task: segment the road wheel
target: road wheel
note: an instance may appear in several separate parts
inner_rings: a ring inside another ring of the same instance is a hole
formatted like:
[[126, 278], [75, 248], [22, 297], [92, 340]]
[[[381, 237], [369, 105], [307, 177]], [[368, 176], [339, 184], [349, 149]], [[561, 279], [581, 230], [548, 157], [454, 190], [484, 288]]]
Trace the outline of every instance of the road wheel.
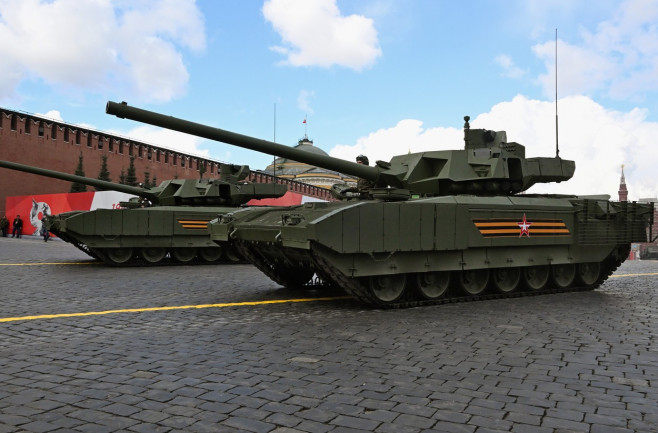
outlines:
[[193, 260], [196, 255], [196, 248], [175, 248], [170, 252], [173, 258], [180, 263], [189, 263]]
[[406, 274], [393, 274], [391, 275], [384, 275], [372, 276], [368, 278], [369, 285], [371, 293], [380, 301], [383, 303], [392, 303], [399, 299], [404, 292], [406, 285]]
[[241, 254], [236, 251], [232, 246], [227, 246], [229, 247], [223, 247], [223, 256], [226, 261], [233, 263], [237, 263], [245, 261], [245, 260], [241, 255]]
[[479, 295], [486, 289], [489, 279], [489, 269], [476, 269], [474, 270], [465, 270], [460, 273], [459, 283], [466, 295]]
[[577, 269], [577, 278], [579, 283], [587, 287], [593, 286], [599, 280], [601, 269], [601, 264], [597, 262], [593, 262], [589, 263], [582, 263], [578, 264]]
[[158, 247], [145, 247], [140, 250], [140, 255], [147, 263], [151, 264], [155, 264], [161, 262], [164, 258], [166, 254], [166, 249]]
[[447, 292], [450, 282], [450, 271], [445, 271], [443, 272], [424, 272], [416, 274], [416, 286], [419, 294], [425, 299], [431, 300], [443, 297]]
[[497, 292], [502, 293], [510, 293], [518, 288], [521, 278], [521, 272], [519, 267], [507, 267], [505, 268], [498, 268], [493, 270], [493, 284]]
[[537, 266], [524, 267], [522, 270], [522, 276], [525, 287], [531, 291], [537, 291], [541, 290], [545, 288], [549, 280], [550, 274], [550, 268], [546, 265], [541, 265]]
[[576, 274], [576, 268], [575, 264], [561, 264], [557, 265], [551, 265], [551, 278], [552, 282], [556, 287], [561, 289], [566, 288], [573, 284]]
[[108, 258], [111, 262], [111, 263], [119, 265], [124, 264], [128, 262], [132, 259], [133, 255], [133, 248], [105, 248], [105, 253]]
[[205, 262], [212, 263], [216, 262], [222, 257], [223, 251], [221, 247], [217, 246], [218, 247], [211, 247], [199, 248], [198, 253], [199, 257]]

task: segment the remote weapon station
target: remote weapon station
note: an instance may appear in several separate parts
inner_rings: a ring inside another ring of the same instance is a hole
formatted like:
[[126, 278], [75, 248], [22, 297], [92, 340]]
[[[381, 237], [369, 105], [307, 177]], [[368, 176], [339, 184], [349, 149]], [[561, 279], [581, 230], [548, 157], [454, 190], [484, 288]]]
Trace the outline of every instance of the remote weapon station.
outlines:
[[338, 286], [368, 305], [387, 308], [415, 306], [463, 299], [514, 296], [521, 292], [535, 294], [559, 291], [592, 289], [600, 285], [628, 256], [631, 242], [645, 242], [653, 215], [653, 205], [610, 201], [608, 195], [588, 196], [545, 194], [520, 194], [535, 184], [566, 181], [574, 175], [575, 162], [556, 157], [526, 158], [524, 145], [507, 141], [506, 132], [470, 128], [469, 118], [465, 117], [463, 149], [433, 151], [395, 156], [389, 162], [377, 161], [375, 166], [367, 166], [323, 155], [313, 154], [274, 143], [116, 103], [108, 102], [108, 113], [353, 175], [372, 181], [374, 188], [350, 194], [335, 186], [333, 192], [340, 201], [275, 208], [242, 208], [223, 214], [210, 223], [211, 238], [220, 244], [230, 243], [251, 262], [274, 281], [287, 287], [303, 287], [316, 274], [327, 284]]
[[242, 181], [249, 175], [249, 167], [227, 164], [220, 165], [220, 179], [176, 179], [164, 181], [158, 186], [148, 189], [99, 180], [0, 160], [1, 167], [93, 186], [101, 189], [118, 191], [137, 196], [126, 202], [120, 202], [121, 209], [98, 209], [90, 211], [72, 211], [46, 217], [45, 222], [47, 229], [65, 241], [74, 245], [89, 255], [111, 265], [154, 265], [170, 259], [177, 263], [208, 263], [237, 262], [243, 260], [227, 243], [224, 248], [210, 240], [207, 223], [219, 214], [231, 211], [253, 199], [282, 197], [288, 189], [282, 184], [248, 183]]

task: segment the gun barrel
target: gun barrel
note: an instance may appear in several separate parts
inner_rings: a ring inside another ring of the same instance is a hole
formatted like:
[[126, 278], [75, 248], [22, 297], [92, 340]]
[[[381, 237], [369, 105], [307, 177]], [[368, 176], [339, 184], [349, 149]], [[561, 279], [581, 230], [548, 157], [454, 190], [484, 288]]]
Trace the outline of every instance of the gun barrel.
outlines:
[[108, 101], [106, 108], [106, 113], [122, 118], [126, 118], [144, 123], [169, 129], [213, 140], [260, 152], [290, 159], [311, 165], [375, 181], [379, 178], [379, 170], [375, 167], [371, 167], [332, 157], [304, 151], [295, 148], [256, 138], [165, 115], [150, 111], [129, 106], [124, 102], [120, 103]]
[[84, 184], [108, 190], [112, 190], [145, 197], [149, 199], [153, 199], [152, 195], [145, 193], [145, 189], [91, 178], [55, 171], [21, 164], [7, 161], [0, 160], [0, 167], [34, 174]]

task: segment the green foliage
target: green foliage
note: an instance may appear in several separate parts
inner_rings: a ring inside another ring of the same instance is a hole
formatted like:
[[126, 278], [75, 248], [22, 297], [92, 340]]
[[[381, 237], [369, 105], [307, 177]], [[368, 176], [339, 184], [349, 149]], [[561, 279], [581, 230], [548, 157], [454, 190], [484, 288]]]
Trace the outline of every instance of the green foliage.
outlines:
[[[107, 155], [102, 155], [101, 158], [102, 161], [100, 171], [98, 177], [96, 179], [110, 182], [111, 181], [110, 174], [107, 167]], [[96, 187], [96, 191], [101, 191], [105, 190], [104, 188]]]
[[138, 186], [138, 185], [134, 163], [135, 158], [134, 156], [130, 156], [130, 164], [125, 178], [125, 182], [127, 185], [134, 186]]
[[151, 188], [152, 186], [150, 179], [150, 175], [149, 171], [145, 171], [144, 174], [144, 179], [143, 188]]
[[[87, 190], [87, 186], [84, 184], [73, 182], [71, 185], [70, 193], [80, 192], [84, 192]], [[82, 152], [80, 152], [78, 164], [74, 174], [80, 176], [85, 176], [83, 165], [83, 157]]]

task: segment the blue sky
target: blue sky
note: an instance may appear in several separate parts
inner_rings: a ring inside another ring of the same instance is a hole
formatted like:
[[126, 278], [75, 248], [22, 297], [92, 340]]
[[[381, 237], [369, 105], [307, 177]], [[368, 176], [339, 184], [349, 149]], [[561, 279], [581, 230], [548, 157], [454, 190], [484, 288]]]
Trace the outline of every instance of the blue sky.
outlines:
[[462, 148], [463, 115], [471, 115], [471, 126], [506, 131], [508, 139], [525, 145], [528, 156], [554, 156], [555, 143], [555, 28], [558, 32], [558, 93], [560, 157], [576, 160], [576, 175], [567, 183], [535, 187], [530, 191], [610, 195], [616, 198], [622, 163], [631, 198], [657, 197], [655, 143], [658, 129], [658, 0], [597, 1], [577, 0], [487, 0], [459, 2], [436, 0], [269, 0], [265, 1], [105, 0], [0, 0], [0, 105], [127, 136], [260, 170], [271, 162], [271, 156], [154, 128], [104, 114], [105, 102], [112, 100], [265, 139], [276, 141], [293, 146], [306, 131], [316, 145], [332, 155], [351, 160], [360, 153], [388, 161], [395, 154], [428, 150]]

